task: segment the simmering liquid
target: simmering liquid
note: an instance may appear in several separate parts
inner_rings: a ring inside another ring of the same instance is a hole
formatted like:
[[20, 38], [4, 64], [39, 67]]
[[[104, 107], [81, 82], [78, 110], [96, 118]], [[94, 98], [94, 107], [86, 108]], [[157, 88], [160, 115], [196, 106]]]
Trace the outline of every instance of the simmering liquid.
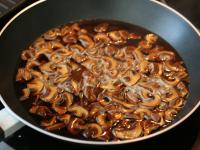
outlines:
[[117, 21], [99, 20], [91, 20], [72, 23], [52, 29], [43, 34], [37, 39], [25, 50], [21, 54], [21, 59], [16, 76], [16, 87], [19, 98], [27, 109], [35, 119], [38, 124], [46, 130], [62, 135], [93, 140], [111, 141], [132, 139], [148, 135], [164, 127], [172, 121], [180, 109], [184, 106], [186, 98], [188, 94], [188, 74], [185, 66], [182, 60], [171, 46], [157, 35], [137, 26]]

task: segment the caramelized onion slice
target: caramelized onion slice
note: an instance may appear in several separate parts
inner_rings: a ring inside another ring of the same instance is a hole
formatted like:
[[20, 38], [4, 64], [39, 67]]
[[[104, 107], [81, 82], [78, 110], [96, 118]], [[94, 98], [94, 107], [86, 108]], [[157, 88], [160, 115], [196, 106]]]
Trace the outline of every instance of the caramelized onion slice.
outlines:
[[137, 123], [135, 127], [136, 128], [130, 129], [126, 129], [122, 130], [124, 129], [118, 130], [120, 129], [115, 128], [112, 130], [112, 134], [116, 137], [120, 139], [126, 140], [129, 139], [133, 139], [139, 137], [142, 133], [142, 128], [140, 124], [141, 123]]

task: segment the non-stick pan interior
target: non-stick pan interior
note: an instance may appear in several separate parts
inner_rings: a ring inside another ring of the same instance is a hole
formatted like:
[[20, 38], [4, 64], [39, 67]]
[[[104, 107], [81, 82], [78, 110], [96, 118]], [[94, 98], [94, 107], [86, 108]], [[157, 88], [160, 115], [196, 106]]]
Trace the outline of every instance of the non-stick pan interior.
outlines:
[[29, 122], [35, 124], [34, 122], [16, 97], [14, 86], [14, 81], [16, 68], [19, 61], [19, 56], [22, 50], [26, 48], [41, 34], [51, 28], [73, 21], [84, 19], [100, 19], [117, 20], [137, 25], [146, 29], [159, 35], [173, 46], [177, 51], [184, 61], [189, 72], [190, 78], [190, 85], [189, 83], [190, 93], [187, 103], [183, 110], [179, 114], [175, 120], [174, 123], [176, 122], [187, 114], [198, 104], [200, 97], [200, 81], [198, 78], [200, 75], [200, 51], [199, 53], [200, 45], [200, 40], [199, 36], [191, 26], [186, 21], [176, 14], [168, 9], [152, 1], [130, 0], [86, 0], [82, 1], [78, 0], [61, 0], [57, 1], [49, 0], [35, 6], [29, 9], [12, 21], [0, 37], [0, 91], [1, 94], [7, 104], [15, 113]]

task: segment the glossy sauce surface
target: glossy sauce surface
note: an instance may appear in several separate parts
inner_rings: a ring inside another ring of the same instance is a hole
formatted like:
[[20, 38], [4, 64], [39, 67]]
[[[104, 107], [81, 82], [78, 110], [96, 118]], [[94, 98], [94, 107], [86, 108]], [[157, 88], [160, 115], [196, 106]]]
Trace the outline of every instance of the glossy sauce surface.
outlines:
[[182, 60], [171, 46], [158, 36], [144, 29], [130, 24], [114, 21], [92, 20], [94, 21], [81, 21], [52, 29], [42, 35], [28, 48], [22, 52], [21, 57], [22, 61], [16, 75], [16, 88], [22, 91], [19, 95], [22, 102], [40, 125], [47, 130], [66, 136], [96, 140], [110, 141], [115, 140], [124, 140], [136, 138], [147, 135], [162, 128], [172, 121], [180, 109], [184, 106], [186, 98], [188, 94], [188, 74]]

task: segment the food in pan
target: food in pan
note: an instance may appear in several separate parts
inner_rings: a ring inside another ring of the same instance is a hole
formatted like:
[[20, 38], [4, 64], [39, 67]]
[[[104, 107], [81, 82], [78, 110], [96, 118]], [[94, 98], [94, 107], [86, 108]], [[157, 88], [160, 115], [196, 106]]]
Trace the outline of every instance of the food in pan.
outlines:
[[37, 39], [25, 50], [21, 53], [22, 65], [17, 69], [16, 80], [20, 85], [21, 95], [20, 100], [25, 102], [30, 101], [29, 112], [35, 116], [41, 127], [52, 132], [62, 131], [62, 135], [70, 135], [74, 137], [84, 138], [92, 140], [96, 140], [111, 141], [132, 139], [148, 135], [161, 129], [170, 123], [174, 118], [180, 109], [184, 106], [186, 98], [188, 94], [188, 74], [183, 62], [174, 50], [158, 36], [143, 29], [139, 32], [126, 25], [110, 21], [83, 21], [72, 23], [49, 30]]

